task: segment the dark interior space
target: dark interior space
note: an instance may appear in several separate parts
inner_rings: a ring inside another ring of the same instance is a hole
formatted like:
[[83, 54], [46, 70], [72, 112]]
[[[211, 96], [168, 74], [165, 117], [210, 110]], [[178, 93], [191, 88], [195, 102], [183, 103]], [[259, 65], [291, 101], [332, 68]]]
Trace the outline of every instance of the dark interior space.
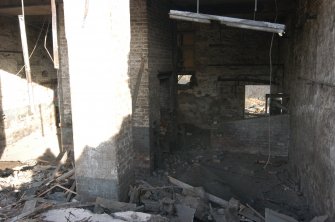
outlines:
[[[0, 195], [4, 197], [0, 207], [0, 217], [12, 221], [29, 218], [38, 221], [71, 221], [71, 217], [91, 221], [134, 221], [135, 216], [140, 221], [293, 222], [329, 222], [335, 220], [334, 182], [335, 178], [334, 154], [335, 98], [334, 90], [335, 72], [335, 2], [328, 0], [114, 0], [107, 1], [37, 0], [12, 1], [0, 1], [0, 59], [1, 129]], [[26, 57], [30, 53], [31, 85], [27, 74]], [[20, 29], [18, 15], [25, 18], [26, 34]], [[25, 35], [28, 45], [28, 54], [21, 39]], [[28, 188], [30, 197], [23, 196]], [[33, 94], [29, 91], [32, 84]]]

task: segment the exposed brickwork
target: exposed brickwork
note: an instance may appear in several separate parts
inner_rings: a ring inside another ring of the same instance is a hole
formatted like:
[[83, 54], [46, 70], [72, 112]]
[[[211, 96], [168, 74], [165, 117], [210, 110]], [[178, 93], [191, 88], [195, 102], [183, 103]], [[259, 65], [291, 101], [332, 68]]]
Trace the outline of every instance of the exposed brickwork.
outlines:
[[[186, 22], [178, 22], [178, 32], [194, 33], [194, 69], [196, 82], [191, 89], [178, 91], [178, 119], [179, 123], [189, 123], [201, 128], [211, 128], [214, 124], [234, 119], [243, 119], [244, 113], [245, 85], [250, 84], [261, 84], [263, 83], [239, 81], [237, 79], [250, 78], [255, 79], [259, 79], [264, 81], [269, 80], [269, 51], [271, 38], [271, 34], [257, 31], [253, 31], [223, 26], [216, 24], [209, 25]], [[275, 37], [273, 48], [273, 61], [274, 65], [273, 80], [272, 92], [280, 91], [282, 87], [283, 67], [276, 64], [280, 63], [277, 37]], [[232, 81], [218, 81], [218, 77], [236, 79]], [[180, 73], [188, 74], [181, 70]]]
[[144, 62], [144, 71], [142, 74], [137, 100], [133, 115], [133, 130], [134, 146], [136, 154], [136, 162], [137, 176], [146, 175], [152, 170], [154, 158], [154, 152], [158, 145], [155, 139], [158, 135], [160, 119], [159, 92], [159, 81], [157, 77], [159, 72], [173, 71], [172, 60], [172, 35], [171, 22], [168, 17], [168, 5], [167, 1], [154, 1], [131, 0], [131, 26], [132, 30], [130, 60], [130, 70], [131, 84], [133, 91], [133, 99], [134, 97], [134, 89], [137, 81], [139, 81], [138, 75], [141, 66], [142, 58]]
[[[173, 22], [168, 15], [170, 7], [169, 2], [165, 0], [161, 1], [153, 0], [148, 2], [149, 24], [149, 71], [150, 75], [149, 79], [150, 99], [150, 120], [151, 130], [150, 135], [151, 153], [152, 159], [156, 158], [155, 164], [159, 166], [161, 154], [164, 146], [171, 147], [176, 131], [174, 130], [175, 126], [174, 109], [174, 99], [173, 96], [177, 95], [174, 91], [176, 88], [175, 76], [173, 62], [173, 49], [174, 51], [173, 39], [174, 35], [173, 30]], [[171, 72], [171, 74], [165, 85], [159, 80], [158, 75], [160, 73], [165, 73], [167, 72]], [[159, 105], [164, 101], [168, 103], [169, 109], [164, 109], [165, 106]], [[166, 131], [163, 136], [161, 130]]]
[[58, 16], [58, 36], [59, 46], [60, 68], [58, 72], [59, 89], [58, 87], [59, 102], [58, 104], [60, 116], [60, 120], [61, 140], [61, 145], [64, 150], [73, 151], [73, 140], [72, 119], [71, 102], [70, 85], [69, 74], [68, 55], [67, 38], [66, 40], [65, 32], [64, 15], [63, 4], [59, 4], [57, 8]]
[[[335, 93], [334, 89], [335, 79], [335, 28], [334, 24], [335, 16], [335, 2], [331, 0], [325, 0], [323, 1], [299, 1], [299, 6], [294, 18], [292, 18], [289, 31], [290, 36], [287, 48], [289, 52], [286, 63], [290, 72], [287, 85], [290, 85], [291, 101], [291, 142], [290, 157], [293, 168], [298, 173], [294, 177], [300, 179], [300, 185], [304, 193], [308, 199], [312, 209], [318, 214], [326, 214], [330, 217], [328, 221], [335, 221], [335, 189], [334, 185], [335, 177], [335, 158], [334, 154], [335, 140], [334, 134], [335, 128]], [[317, 15], [316, 18], [306, 19], [308, 15]]]
[[[137, 93], [137, 103], [135, 104], [133, 116], [133, 123], [134, 127], [149, 127], [149, 89], [148, 66], [148, 21], [147, 8], [146, 1], [140, 0], [130, 0], [131, 22], [131, 49], [129, 57], [129, 69], [130, 83], [133, 94], [135, 89], [135, 85], [139, 83], [139, 90]], [[141, 80], [138, 76], [142, 62], [144, 67]], [[133, 98], [136, 96], [132, 94]]]
[[[220, 125], [219, 129], [212, 130], [211, 139], [211, 144], [212, 148], [225, 151], [246, 153], [268, 155], [269, 153], [268, 147], [269, 141], [269, 119], [265, 117], [266, 118], [257, 118], [224, 122]], [[289, 138], [289, 115], [280, 115], [271, 117], [271, 143], [270, 151], [272, 156], [288, 156]]]
[[[129, 69], [130, 83], [132, 91], [132, 98], [137, 97], [137, 101], [133, 108], [132, 124], [133, 126], [133, 135], [134, 149], [136, 154], [135, 159], [136, 176], [146, 175], [150, 173], [150, 157], [149, 118], [149, 86], [148, 63], [148, 25], [147, 2], [142, 0], [130, 0], [131, 32], [131, 48], [129, 56]], [[138, 85], [138, 91], [135, 92], [136, 85]], [[141, 74], [141, 65], [143, 70]]]
[[[82, 199], [91, 200], [98, 196], [110, 199], [126, 200], [128, 189], [134, 178], [134, 169], [133, 164], [134, 156], [132, 136], [132, 107], [131, 88], [129, 84], [129, 56], [131, 40], [129, 1], [119, 0], [90, 2], [90, 7], [84, 2], [75, 2], [71, 0], [64, 0], [64, 11], [65, 31], [68, 48], [68, 58], [70, 82], [74, 151], [76, 167], [76, 175], [77, 191]], [[78, 8], [83, 9], [88, 7], [87, 16], [83, 16]]]

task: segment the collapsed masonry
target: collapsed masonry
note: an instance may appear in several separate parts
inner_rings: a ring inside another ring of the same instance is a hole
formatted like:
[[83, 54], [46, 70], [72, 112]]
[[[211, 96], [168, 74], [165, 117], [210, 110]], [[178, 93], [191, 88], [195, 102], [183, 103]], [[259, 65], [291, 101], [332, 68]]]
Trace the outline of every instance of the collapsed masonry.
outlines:
[[[272, 21], [274, 17], [287, 26], [284, 38], [267, 33], [227, 27], [217, 23], [201, 24], [184, 21], [171, 21], [168, 14], [171, 9], [192, 11], [194, 5], [187, 1], [125, 0], [101, 1], [57, 1], [57, 24], [59, 51], [59, 70], [54, 70], [54, 65], [45, 51], [53, 49], [50, 4], [35, 0], [25, 0], [25, 11], [29, 52], [33, 51], [34, 45], [38, 46], [30, 59], [35, 101], [35, 112], [30, 112], [25, 76], [20, 70], [23, 65], [21, 41], [17, 23], [17, 15], [21, 14], [21, 2], [3, 1], [0, 5], [0, 25], [3, 30], [0, 35], [0, 57], [2, 126], [1, 137], [1, 161], [24, 160], [56, 156], [61, 152], [68, 151], [75, 161], [76, 177], [76, 192], [89, 200], [98, 197], [122, 200], [127, 199], [129, 185], [134, 183], [135, 178], [143, 178], [164, 165], [167, 155], [175, 151], [215, 149], [219, 151], [289, 157], [290, 175], [295, 178], [300, 191], [304, 193], [311, 208], [318, 214], [328, 214], [330, 219], [334, 218], [333, 199], [333, 182], [334, 172], [333, 161], [334, 97], [334, 32], [333, 21], [335, 5], [331, 0], [279, 1], [277, 7], [272, 4], [260, 1], [256, 18]], [[229, 0], [202, 3], [200, 9], [204, 14], [227, 15], [240, 15], [249, 19], [254, 5], [254, 1], [235, 3]], [[245, 97], [248, 87], [252, 88], [250, 98]], [[257, 101], [257, 104], [246, 106], [247, 101]], [[256, 86], [269, 86], [260, 92]]]

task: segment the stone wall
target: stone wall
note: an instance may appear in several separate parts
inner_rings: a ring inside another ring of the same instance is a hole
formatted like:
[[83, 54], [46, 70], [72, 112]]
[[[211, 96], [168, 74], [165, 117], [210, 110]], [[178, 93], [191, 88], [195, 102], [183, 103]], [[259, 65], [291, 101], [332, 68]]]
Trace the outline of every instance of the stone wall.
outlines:
[[270, 126], [269, 123], [269, 117], [264, 117], [241, 120], [231, 121], [222, 123], [219, 128], [211, 131], [211, 148], [232, 152], [268, 155], [269, 153], [269, 125], [270, 127], [270, 152], [271, 156], [287, 156], [288, 152], [290, 131], [289, 128], [289, 115], [281, 115], [277, 116], [272, 116], [270, 120]]
[[335, 10], [335, 2], [331, 0], [323, 1], [299, 1], [299, 6], [295, 16], [291, 19], [289, 33], [290, 36], [287, 48], [289, 49], [286, 63], [290, 72], [287, 84], [290, 88], [291, 98], [291, 141], [290, 158], [292, 166], [296, 174], [294, 178], [298, 179], [302, 190], [307, 197], [311, 208], [318, 214], [329, 214], [329, 221], [335, 221], [335, 189], [334, 185], [335, 177], [335, 158], [334, 154], [335, 140], [334, 134], [335, 130], [335, 93], [334, 89], [335, 83]]
[[[203, 128], [210, 128], [215, 124], [229, 120], [235, 120], [242, 119], [244, 114], [245, 84], [253, 85], [266, 84], [269, 80], [269, 53], [271, 38], [272, 34], [261, 32], [228, 27], [217, 24], [201, 24], [185, 22], [178, 22], [178, 30], [179, 34], [188, 33], [192, 33], [194, 37], [193, 51], [194, 57], [194, 67], [186, 69], [182, 66], [179, 73], [184, 74], [190, 73], [195, 75], [194, 82], [189, 89], [182, 89], [178, 90], [178, 123], [193, 124], [198, 127]], [[277, 35], [274, 40], [273, 49], [273, 81], [272, 92], [277, 92], [282, 90], [283, 73], [283, 66], [279, 56], [279, 44]], [[246, 81], [249, 79], [257, 80], [259, 81]]]
[[[34, 109], [31, 109], [27, 83], [24, 70], [18, 72], [24, 65], [21, 45], [21, 41], [18, 21], [16, 17], [0, 17], [0, 25], [1, 29], [0, 38], [0, 62], [1, 84], [1, 142], [1, 160], [19, 160], [23, 161], [40, 157], [47, 153], [56, 157], [59, 151], [56, 128], [55, 102], [57, 83], [57, 76], [52, 63], [43, 46], [43, 39], [46, 29], [46, 23], [42, 30], [42, 22], [32, 27], [28, 21], [26, 26], [29, 51], [31, 53], [36, 43], [36, 48], [30, 60], [33, 85], [33, 92]], [[37, 38], [41, 32], [41, 38]], [[50, 41], [47, 45], [50, 46]], [[48, 39], [50, 40], [50, 34]]]

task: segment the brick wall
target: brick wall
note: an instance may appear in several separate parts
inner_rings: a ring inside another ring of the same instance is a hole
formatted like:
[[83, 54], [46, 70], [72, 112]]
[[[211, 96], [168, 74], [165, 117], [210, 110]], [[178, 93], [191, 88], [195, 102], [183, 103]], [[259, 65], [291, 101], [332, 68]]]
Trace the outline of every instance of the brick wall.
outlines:
[[[335, 202], [335, 189], [334, 185], [335, 177], [335, 168], [334, 164], [335, 160], [334, 152], [335, 142], [334, 136], [335, 124], [335, 93], [334, 89], [335, 81], [335, 28], [334, 24], [335, 16], [335, 2], [330, 0], [323, 1], [299, 1], [299, 6], [294, 17], [290, 21], [290, 36], [287, 48], [288, 51], [286, 63], [289, 68], [289, 78], [287, 84], [290, 88], [291, 98], [291, 141], [290, 158], [293, 168], [296, 172], [295, 178], [299, 181], [302, 190], [307, 197], [312, 210], [319, 214], [328, 214], [330, 222], [335, 220], [335, 212], [334, 208]], [[316, 18], [306, 19], [306, 15], [316, 15]]]
[[98, 196], [110, 199], [126, 200], [129, 186], [134, 181], [134, 172], [133, 161], [134, 157], [131, 120], [132, 114], [132, 103], [129, 70], [129, 57], [131, 41], [130, 12], [129, 1], [121, 0], [106, 1], [102, 0], [97, 0], [88, 4], [84, 1], [64, 0], [64, 11], [65, 31], [68, 48], [68, 58], [70, 83], [74, 153], [76, 164], [76, 175], [77, 191], [82, 199], [93, 200]]
[[[136, 159], [135, 163], [138, 176], [148, 175], [152, 171], [154, 163], [154, 152], [158, 146], [157, 138], [159, 129], [160, 121], [159, 90], [159, 81], [157, 76], [159, 72], [173, 71], [172, 62], [172, 34], [171, 23], [168, 17], [168, 3], [164, 1], [151, 0], [153, 1], [130, 0], [131, 20], [131, 49], [129, 59], [130, 66], [129, 70], [133, 101], [137, 96], [137, 101], [133, 109], [133, 132], [134, 146], [136, 154]], [[144, 69], [139, 79], [139, 73], [143, 61]], [[137, 83], [140, 86], [138, 92], [135, 91]]]
[[[212, 148], [225, 151], [246, 153], [268, 155], [269, 153], [268, 147], [269, 141], [269, 120], [266, 116], [265, 117], [257, 118], [224, 122], [220, 125], [218, 129], [211, 130], [211, 144]], [[289, 138], [289, 115], [281, 115], [279, 116], [272, 116], [270, 121], [271, 143], [270, 151], [272, 156], [288, 156]]]
[[[0, 39], [0, 62], [1, 84], [1, 135], [1, 160], [25, 160], [40, 157], [49, 149], [52, 155], [56, 156], [59, 151], [56, 130], [55, 101], [57, 81], [57, 76], [52, 63], [43, 47], [43, 37], [46, 29], [45, 25], [41, 37], [38, 42], [37, 40], [41, 29], [26, 24], [29, 52], [31, 52], [37, 41], [36, 49], [30, 60], [34, 94], [33, 96], [34, 102], [35, 112], [31, 112], [30, 107], [27, 84], [24, 70], [18, 73], [24, 64], [23, 59], [18, 19], [14, 18], [0, 17], [0, 26], [1, 30]], [[50, 40], [47, 45], [50, 46]]]
[[68, 55], [67, 40], [65, 34], [64, 13], [63, 4], [59, 4], [57, 8], [58, 26], [59, 55], [60, 61], [60, 67], [58, 73], [58, 79], [59, 83], [58, 92], [58, 103], [60, 118], [60, 124], [61, 142], [61, 146], [64, 150], [73, 151], [73, 140], [72, 119], [71, 102], [70, 85], [69, 74]]
[[[185, 22], [178, 22], [178, 31], [180, 34], [185, 33], [193, 33], [194, 37], [194, 44], [193, 48], [194, 58], [194, 67], [190, 68], [180, 67], [180, 74], [187, 74], [189, 69], [194, 72], [196, 81], [192, 88], [178, 91], [178, 123], [193, 124], [198, 127], [203, 128], [210, 128], [215, 124], [229, 120], [238, 119], [242, 119], [244, 115], [245, 84], [252, 84], [257, 85], [261, 83], [253, 82], [239, 81], [236, 79], [250, 78], [257, 79], [265, 81], [269, 81], [269, 51], [271, 38], [272, 34], [261, 32], [228, 27], [215, 24], [210, 25]], [[276, 36], [273, 47], [273, 52], [274, 76], [273, 81], [277, 84], [272, 86], [272, 92], [280, 91], [282, 87], [283, 69], [279, 56], [278, 44], [278, 39]], [[236, 81], [218, 81], [218, 78], [231, 78]]]
[[[147, 6], [146, 1], [140, 0], [130, 0], [131, 22], [131, 48], [129, 58], [129, 73], [132, 92], [132, 98], [134, 102], [136, 96], [137, 100], [136, 105], [133, 101], [133, 113], [132, 119], [134, 148], [136, 153], [135, 159], [136, 173], [138, 175], [148, 174], [151, 171], [150, 158], [149, 117], [149, 86], [148, 63], [148, 23]], [[135, 88], [139, 89], [135, 92]]]
[[[149, 28], [149, 62], [148, 66], [149, 72], [149, 89], [150, 111], [150, 136], [151, 152], [152, 164], [158, 166], [161, 161], [161, 154], [164, 150], [169, 151], [175, 140], [175, 104], [176, 86], [175, 75], [173, 63], [173, 52], [174, 48], [173, 41], [173, 22], [169, 18], [168, 13], [170, 8], [169, 1], [163, 0], [164, 1], [152, 0], [148, 2]], [[160, 77], [162, 73], [166, 73], [167, 77], [165, 81]], [[163, 105], [164, 102], [168, 104]]]

